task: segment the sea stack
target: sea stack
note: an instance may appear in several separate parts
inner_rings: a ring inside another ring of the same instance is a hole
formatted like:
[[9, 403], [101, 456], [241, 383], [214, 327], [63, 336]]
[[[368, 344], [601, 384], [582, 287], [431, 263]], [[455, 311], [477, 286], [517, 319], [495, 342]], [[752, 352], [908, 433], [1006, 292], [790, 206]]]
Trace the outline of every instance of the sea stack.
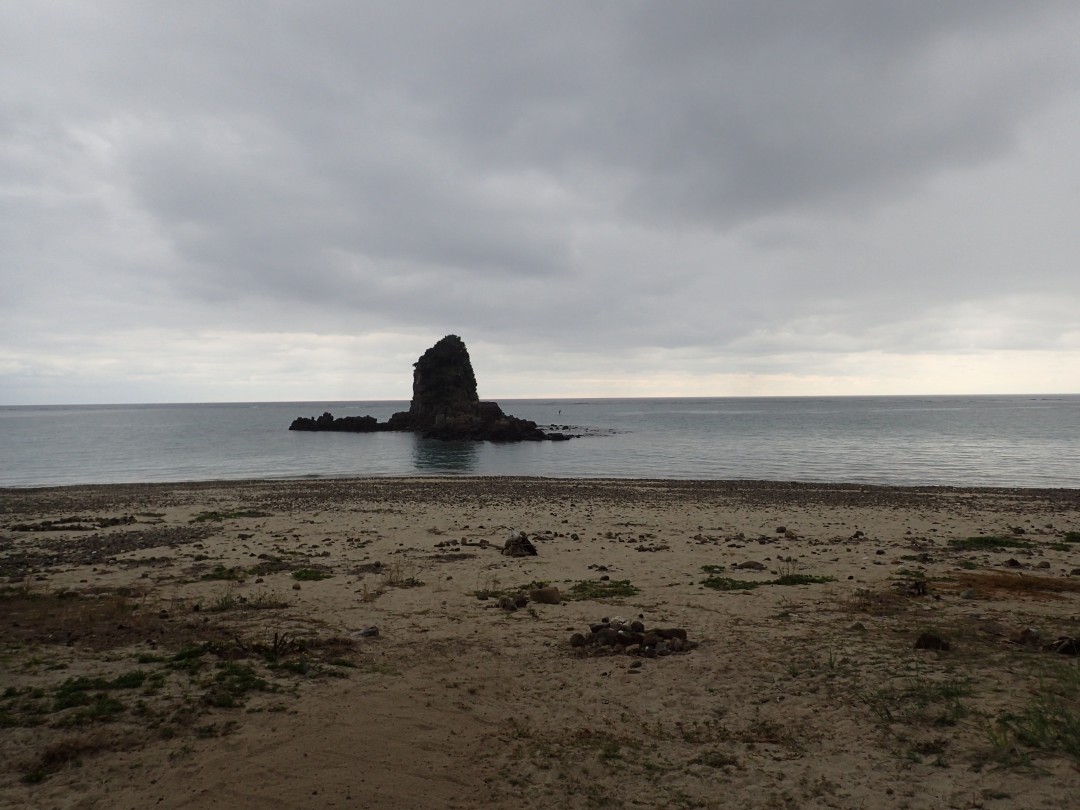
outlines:
[[297, 418], [289, 430], [365, 432], [388, 431], [409, 431], [419, 433], [426, 437], [447, 440], [485, 440], [499, 442], [565, 440], [572, 437], [563, 433], [545, 433], [534, 422], [506, 415], [496, 402], [480, 402], [477, 392], [477, 383], [467, 348], [459, 335], [448, 335], [431, 347], [414, 363], [412, 400], [408, 411], [396, 413], [384, 424], [369, 416], [334, 418], [328, 412], [317, 418]]

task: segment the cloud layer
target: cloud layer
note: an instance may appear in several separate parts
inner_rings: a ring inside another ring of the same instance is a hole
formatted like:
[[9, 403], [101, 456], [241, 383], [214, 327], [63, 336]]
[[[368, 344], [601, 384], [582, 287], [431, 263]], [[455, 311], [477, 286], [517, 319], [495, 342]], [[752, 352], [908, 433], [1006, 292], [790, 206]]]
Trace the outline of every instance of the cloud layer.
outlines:
[[5, 9], [0, 39], [0, 403], [408, 397], [408, 362], [449, 331], [466, 338], [487, 396], [1076, 391], [1080, 372], [1080, 248], [1074, 236], [1080, 173], [1075, 144], [1080, 133], [1080, 8], [1071, 2], [721, 3], [267, 2], [256, 5], [190, 2], [173, 6], [117, 2], [41, 2]]

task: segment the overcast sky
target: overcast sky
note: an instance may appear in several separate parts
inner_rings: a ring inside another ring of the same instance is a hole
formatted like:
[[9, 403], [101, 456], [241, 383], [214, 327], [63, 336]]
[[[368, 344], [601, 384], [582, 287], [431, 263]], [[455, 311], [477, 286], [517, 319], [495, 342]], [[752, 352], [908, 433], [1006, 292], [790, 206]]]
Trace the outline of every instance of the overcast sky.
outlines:
[[1035, 0], [743, 2], [373, 2], [185, 0], [181, 3], [0, 0], [0, 404], [357, 399], [409, 399], [412, 361], [444, 334], [459, 334], [469, 347], [483, 397], [1080, 392], [1080, 3]]

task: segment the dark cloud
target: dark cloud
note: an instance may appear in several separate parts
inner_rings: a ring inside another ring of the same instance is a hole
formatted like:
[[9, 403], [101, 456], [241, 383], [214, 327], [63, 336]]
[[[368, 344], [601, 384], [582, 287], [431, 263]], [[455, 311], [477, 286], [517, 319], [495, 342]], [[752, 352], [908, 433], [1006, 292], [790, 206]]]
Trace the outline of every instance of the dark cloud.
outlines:
[[[789, 356], [1017, 349], [1077, 352], [1075, 304], [1080, 292], [1070, 221], [1080, 169], [1071, 144], [1080, 108], [1080, 58], [1073, 41], [1080, 10], [1069, 2], [746, 3], [265, 3], [247, 6], [195, 1], [166, 7], [118, 2], [21, 4], [6, 12], [0, 43], [0, 254], [5, 292], [0, 307], [0, 400], [13, 400], [58, 349], [101, 359], [114, 341], [150, 328], [183, 335], [407, 335], [421, 343], [450, 331], [528, 358], [574, 356], [582, 377], [602, 375], [612, 357], [625, 357], [627, 373], [653, 374], [652, 351], [674, 359], [683, 375], [790, 368]], [[982, 317], [1001, 322], [998, 331], [969, 328]]]

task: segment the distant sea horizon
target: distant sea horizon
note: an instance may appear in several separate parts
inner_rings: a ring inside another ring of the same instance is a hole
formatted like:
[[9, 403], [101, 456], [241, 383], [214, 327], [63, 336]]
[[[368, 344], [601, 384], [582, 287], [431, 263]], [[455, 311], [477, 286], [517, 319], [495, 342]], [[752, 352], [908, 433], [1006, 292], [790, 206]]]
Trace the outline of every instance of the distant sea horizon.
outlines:
[[853, 395], [829, 397], [495, 398], [507, 413], [585, 436], [571, 441], [510, 444], [442, 442], [404, 433], [355, 434], [290, 432], [287, 426], [298, 416], [370, 414], [381, 420], [409, 406], [408, 400], [0, 405], [0, 487], [257, 479], [297, 479], [463, 475], [504, 475], [573, 478], [756, 480], [889, 485], [1080, 488], [1080, 394], [981, 395]]

